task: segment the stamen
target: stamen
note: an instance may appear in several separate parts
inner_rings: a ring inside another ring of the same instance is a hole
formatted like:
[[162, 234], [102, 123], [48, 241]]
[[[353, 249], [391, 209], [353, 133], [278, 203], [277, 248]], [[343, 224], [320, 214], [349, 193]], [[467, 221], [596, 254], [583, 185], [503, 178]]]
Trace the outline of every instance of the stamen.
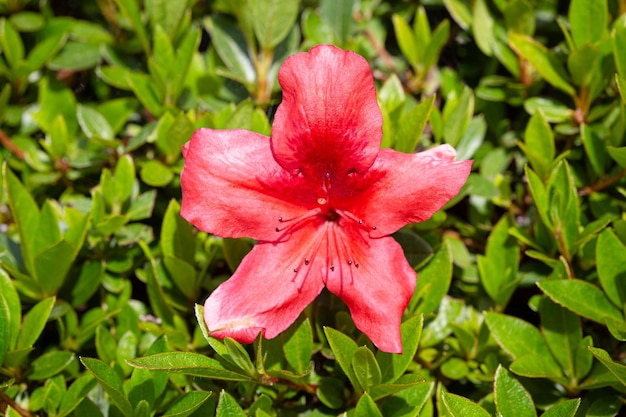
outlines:
[[281, 216], [278, 217], [278, 221], [282, 226], [276, 226], [275, 229], [276, 232], [285, 232], [290, 231], [302, 225], [307, 220], [318, 216], [321, 212], [320, 208], [315, 208], [310, 210], [299, 216], [295, 217], [291, 219], [285, 219]]
[[358, 224], [361, 228], [361, 229], [369, 232], [371, 230], [377, 230], [377, 226], [376, 225], [372, 225], [370, 226], [365, 223], [364, 223], [363, 219], [357, 217], [353, 214], [347, 211], [341, 210], [336, 209], [335, 211], [341, 216], [349, 219], [353, 221]]
[[306, 258], [304, 259], [305, 265], [309, 265], [310, 261], [309, 258]]

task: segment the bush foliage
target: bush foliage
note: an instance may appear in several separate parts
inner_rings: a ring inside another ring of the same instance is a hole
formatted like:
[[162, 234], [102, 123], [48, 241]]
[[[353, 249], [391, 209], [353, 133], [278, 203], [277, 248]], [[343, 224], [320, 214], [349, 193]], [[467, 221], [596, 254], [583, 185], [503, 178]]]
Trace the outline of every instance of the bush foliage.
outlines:
[[[0, 4], [0, 154], [2, 162], [0, 213], [0, 416], [333, 416], [614, 416], [621, 410], [626, 391], [626, 203], [626, 2], [619, 0], [340, 0], [233, 0], [197, 1], [139, 0], [58, 1], [2, 0]], [[331, 43], [365, 56], [374, 71], [384, 123], [383, 146], [409, 152], [445, 142], [456, 147], [459, 159], [474, 159], [473, 172], [460, 194], [430, 220], [404, 228], [395, 235], [420, 277], [402, 327], [404, 354], [379, 353], [355, 327], [344, 305], [328, 293], [319, 298], [287, 332], [272, 340], [258, 339], [252, 346], [206, 337], [198, 304], [233, 271], [254, 242], [200, 234], [179, 216], [181, 148], [196, 128], [244, 128], [268, 135], [280, 92], [276, 71], [287, 56], [320, 43]]]

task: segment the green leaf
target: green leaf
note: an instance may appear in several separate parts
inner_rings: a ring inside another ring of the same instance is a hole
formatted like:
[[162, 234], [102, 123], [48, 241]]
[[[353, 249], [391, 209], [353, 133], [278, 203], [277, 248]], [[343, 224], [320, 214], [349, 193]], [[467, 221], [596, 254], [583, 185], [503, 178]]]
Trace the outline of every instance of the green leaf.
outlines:
[[545, 294], [549, 296], [553, 301], [567, 308], [577, 314], [597, 322], [601, 324], [605, 324], [608, 318], [622, 321], [623, 317], [619, 309], [614, 306], [603, 292], [596, 286], [588, 282], [577, 279], [570, 279], [566, 280], [542, 281], [537, 284]]
[[448, 413], [450, 413], [451, 417], [488, 417], [491, 415], [477, 404], [464, 397], [450, 393], [442, 392], [441, 395], [441, 401], [443, 406]]
[[326, 406], [332, 409], [339, 409], [343, 407], [344, 403], [343, 392], [345, 389], [344, 383], [339, 379], [328, 377], [321, 377], [316, 392], [316, 394], [320, 401]]
[[287, 362], [295, 372], [301, 374], [305, 372], [310, 368], [311, 358], [313, 350], [313, 335], [311, 326], [309, 320], [307, 319], [299, 324], [294, 331], [288, 334], [283, 344], [283, 351]]
[[171, 39], [173, 39], [176, 33], [180, 23], [187, 9], [187, 3], [183, 1], [155, 0], [145, 0], [145, 7], [149, 17], [151, 26], [153, 30], [158, 26], [162, 27]]
[[494, 24], [494, 19], [490, 12], [485, 0], [477, 0], [473, 2], [473, 22], [480, 22], [480, 24], [473, 24], [472, 27], [473, 36], [476, 44], [483, 53], [488, 56], [494, 55], [492, 49], [495, 42], [494, 37], [494, 32], [493, 28]]
[[431, 259], [419, 272], [419, 278], [417, 282], [415, 291], [409, 304], [408, 310], [413, 313], [420, 313], [429, 314], [434, 312], [439, 306], [442, 300], [447, 293], [451, 282], [453, 269], [452, 258], [448, 244], [444, 242]]
[[494, 394], [496, 406], [499, 415], [505, 416], [536, 417], [537, 415], [532, 398], [526, 389], [522, 386], [520, 382], [516, 379], [501, 365], [499, 365], [494, 380]]
[[86, 374], [77, 378], [62, 397], [61, 402], [59, 406], [58, 417], [63, 417], [69, 415], [81, 402], [94, 387], [97, 383], [96, 379], [91, 374]]
[[246, 417], [246, 415], [239, 405], [237, 403], [233, 397], [226, 392], [227, 391], [221, 390], [220, 396], [216, 412], [216, 417]]
[[3, 17], [0, 21], [0, 45], [5, 58], [11, 68], [16, 68], [24, 58], [24, 45], [19, 34], [11, 22]]
[[450, 22], [445, 18], [433, 31], [432, 38], [424, 53], [423, 64], [425, 75], [439, 60], [441, 51], [448, 41], [450, 34]]
[[606, 1], [571, 0], [568, 14], [572, 37], [576, 46], [579, 47], [587, 43], [594, 44], [601, 40], [607, 32], [608, 12], [608, 6]]
[[140, 175], [141, 179], [144, 183], [153, 187], [163, 187], [169, 184], [173, 180], [174, 176], [173, 172], [161, 162], [157, 160], [150, 160], [141, 165]]
[[69, 71], [81, 71], [93, 68], [100, 63], [101, 59], [100, 50], [100, 45], [81, 42], [68, 41], [58, 54], [49, 60], [48, 67], [53, 70], [58, 71], [64, 70]]
[[36, 203], [28, 191], [10, 169], [4, 163], [3, 170], [4, 186], [7, 192], [7, 199], [19, 231], [21, 246], [21, 250], [24, 263], [29, 272], [34, 273], [34, 241], [39, 234], [38, 229], [40, 213]]
[[483, 143], [487, 130], [487, 124], [483, 115], [482, 114], [472, 118], [465, 132], [456, 147], [456, 156], [457, 160], [464, 160], [471, 159]]
[[511, 367], [511, 371], [523, 376], [537, 377], [562, 378], [561, 368], [554, 358], [541, 334], [537, 328], [521, 319], [503, 314], [488, 312], [485, 316], [485, 321], [498, 345], [516, 360]]
[[150, 56], [150, 44], [146, 26], [142, 19], [138, 0], [114, 0], [117, 6], [125, 17], [130, 23], [139, 41], [143, 48], [146, 55]]
[[381, 382], [381, 371], [374, 355], [366, 346], [360, 346], [356, 351], [353, 356], [351, 365], [360, 387], [365, 391], [369, 391], [374, 386]]
[[513, 224], [509, 216], [504, 216], [496, 225], [489, 236], [485, 253], [485, 256], [478, 256], [477, 260], [481, 279], [486, 292], [496, 303], [500, 307], [506, 306], [516, 287], [519, 281], [518, 277], [519, 259], [519, 248], [517, 244], [517, 240], [508, 233]]
[[154, 85], [152, 79], [144, 74], [127, 72], [126, 75], [126, 79], [127, 83], [134, 93], [137, 98], [147, 110], [155, 116], [158, 117], [163, 113], [163, 98]]
[[97, 110], [80, 104], [77, 104], [77, 120], [83, 131], [88, 138], [94, 138], [113, 139], [115, 135], [112, 128], [107, 121]]
[[256, 72], [253, 65], [252, 60], [248, 52], [248, 47], [243, 33], [229, 20], [223, 17], [217, 16], [205, 20], [205, 25], [207, 30], [210, 34], [217, 52], [220, 57], [232, 75], [234, 79], [241, 82], [245, 85], [252, 85], [256, 80]]
[[381, 382], [386, 383], [392, 383], [402, 376], [411, 363], [417, 351], [423, 326], [423, 315], [418, 315], [410, 318], [402, 323], [401, 327], [403, 354], [394, 354], [378, 351], [376, 355], [376, 359], [381, 371]]
[[252, 11], [254, 18], [252, 22], [256, 37], [261, 47], [266, 50], [272, 50], [289, 34], [298, 16], [299, 6], [299, 0], [255, 0], [252, 4]]
[[246, 374], [253, 378], [257, 376], [256, 368], [252, 362], [248, 353], [243, 347], [243, 346], [232, 338], [226, 337], [224, 340], [224, 344], [226, 348], [227, 352], [227, 356], [225, 358], [227, 359], [234, 365]]
[[328, 342], [337, 362], [355, 388], [358, 389], [359, 384], [352, 365], [352, 360], [358, 348], [357, 344], [349, 337], [338, 331], [329, 327], [324, 327], [324, 332], [328, 341]]
[[588, 348], [596, 359], [601, 362], [618, 381], [624, 386], [626, 386], [626, 365], [612, 360], [608, 353], [604, 350], [599, 348], [589, 347]]
[[532, 3], [527, 0], [512, 0], [507, 3], [504, 10], [504, 15], [506, 26], [511, 31], [525, 35], [533, 36], [535, 29], [535, 11]]
[[48, 320], [53, 307], [56, 300], [55, 297], [50, 297], [41, 301], [31, 308], [24, 318], [21, 331], [18, 337], [16, 345], [16, 349], [26, 348], [33, 346], [41, 334]]
[[467, 31], [472, 25], [472, 14], [470, 10], [467, 2], [462, 0], [443, 0], [444, 5], [455, 21], [462, 29]]
[[581, 398], [576, 398], [574, 399], [566, 400], [550, 407], [542, 415], [542, 417], [575, 417], [576, 413], [581, 402]]
[[575, 377], [577, 373], [576, 364], [580, 345], [582, 341], [582, 329], [579, 317], [568, 310], [553, 302], [548, 297], [541, 300], [540, 308], [541, 326], [544, 337], [551, 351], [566, 375], [570, 377]]
[[383, 416], [373, 400], [368, 393], [364, 393], [359, 399], [355, 408], [354, 416], [357, 417], [383, 417]]
[[163, 218], [160, 240], [162, 250], [164, 255], [178, 258], [192, 265], [194, 264], [194, 258], [196, 239], [194, 231], [192, 226], [180, 216], [180, 205], [176, 200], [172, 199], [168, 205], [167, 209]]
[[576, 93], [574, 88], [567, 82], [567, 76], [562, 64], [547, 50], [547, 48], [533, 39], [527, 36], [514, 33], [509, 33], [509, 42], [511, 46], [520, 56], [529, 61], [544, 79], [555, 87], [573, 97]]
[[125, 417], [133, 417], [134, 413], [133, 408], [129, 401], [124, 394], [122, 386], [122, 381], [118, 375], [111, 368], [101, 361], [97, 359], [82, 357], [81, 361], [86, 368], [94, 375], [104, 390], [110, 397], [113, 402]]
[[242, 373], [231, 371], [225, 368], [221, 363], [214, 359], [196, 353], [188, 352], [165, 352], [126, 361], [132, 366], [152, 370], [162, 370], [171, 373], [176, 373], [204, 378], [234, 381], [254, 381], [251, 377]]
[[0, 292], [0, 364], [2, 364], [5, 356], [7, 352], [11, 346], [11, 327], [10, 329], [11, 319], [10, 308], [2, 292]]
[[28, 376], [29, 379], [34, 380], [42, 380], [50, 378], [58, 374], [76, 359], [74, 353], [66, 351], [51, 351], [41, 355], [31, 362], [32, 371]]
[[435, 95], [423, 99], [418, 105], [413, 107], [410, 111], [403, 115], [400, 121], [399, 126], [394, 135], [396, 140], [395, 149], [400, 152], [411, 153], [415, 152], [416, 147], [430, 116], [434, 103]]
[[600, 283], [606, 295], [615, 306], [620, 306], [626, 304], [626, 287], [624, 283], [626, 279], [626, 247], [619, 239], [612, 230], [607, 228], [600, 233], [596, 246], [597, 271]]
[[[626, 167], [626, 146], [624, 147], [619, 147], [607, 146], [607, 150], [612, 159], [613, 159], [617, 162], [619, 166], [623, 168]], [[626, 79], [625, 81], [625, 88], [626, 86]]]
[[394, 13], [392, 16], [392, 21], [396, 38], [401, 51], [403, 55], [411, 65], [416, 66], [421, 62], [421, 57], [423, 45], [418, 45], [418, 42], [409, 25], [403, 17]]
[[448, 100], [444, 108], [444, 129], [443, 134], [445, 142], [456, 147], [464, 134], [468, 126], [474, 112], [474, 96], [472, 91], [469, 87], [464, 86], [461, 96], [457, 99]]
[[617, 25], [614, 29], [612, 33], [613, 49], [613, 55], [615, 62], [618, 77], [626, 78], [626, 57], [623, 53], [624, 50], [626, 50], [626, 26], [621, 25]]
[[353, 21], [353, 12], [355, 5], [355, 0], [320, 0], [319, 5], [319, 12], [323, 21], [331, 28], [333, 29], [339, 45], [343, 45], [352, 33]]
[[524, 145], [520, 144], [535, 171], [542, 180], [546, 181], [550, 173], [552, 163], [555, 157], [555, 145], [553, 132], [544, 115], [540, 109], [532, 115], [526, 127], [524, 135]]
[[212, 394], [212, 392], [202, 391], [190, 391], [178, 397], [162, 416], [165, 417], [185, 417], [190, 415], [207, 401]]
[[591, 126], [587, 124], [583, 124], [581, 127], [581, 136], [585, 150], [593, 170], [598, 176], [606, 174], [607, 158], [606, 144], [600, 139]]
[[[8, 340], [8, 349], [13, 349], [16, 345], [21, 326], [22, 310], [19, 295], [11, 278], [7, 272], [2, 268], [0, 266], [0, 304], [1, 302], [0, 308], [5, 311], [7, 320], [3, 323], [8, 323], [8, 325], [3, 327], [3, 330], [7, 331]], [[0, 359], [0, 365], [2, 362]]]

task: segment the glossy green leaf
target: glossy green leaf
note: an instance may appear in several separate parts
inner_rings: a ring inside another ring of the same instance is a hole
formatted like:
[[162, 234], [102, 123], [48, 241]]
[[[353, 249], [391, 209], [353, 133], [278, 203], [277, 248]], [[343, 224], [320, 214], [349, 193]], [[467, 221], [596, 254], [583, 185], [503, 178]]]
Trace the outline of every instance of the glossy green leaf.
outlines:
[[579, 318], [575, 314], [546, 298], [541, 301], [540, 308], [541, 328], [545, 339], [551, 351], [566, 375], [572, 377], [576, 375], [577, 367], [577, 358], [582, 340], [582, 329]]
[[307, 318], [297, 326], [294, 331], [289, 333], [283, 344], [283, 351], [287, 362], [296, 373], [304, 373], [310, 368], [311, 358], [313, 351], [313, 332], [309, 321]]
[[243, 33], [227, 19], [217, 16], [210, 19], [205, 20], [205, 25], [214, 40], [213, 44], [220, 57], [230, 72], [233, 78], [245, 84], [251, 85], [256, 79], [256, 73], [250, 57], [248, 53], [248, 48]]
[[[626, 146], [624, 147], [619, 147], [607, 146], [607, 150], [612, 159], [616, 161], [622, 168], [626, 167]], [[626, 88], [626, 83], [625, 86]]]
[[402, 116], [399, 127], [394, 134], [396, 141], [394, 148], [398, 151], [408, 153], [413, 153], [416, 147], [428, 120], [433, 107], [435, 96], [425, 98], [408, 112]]
[[596, 359], [601, 362], [617, 380], [624, 386], [626, 386], [626, 365], [613, 360], [605, 350], [598, 348], [590, 347], [588, 348]]
[[324, 327], [324, 332], [337, 362], [355, 388], [359, 387], [357, 378], [352, 366], [352, 360], [358, 348], [357, 344], [349, 337], [338, 331], [329, 327]]
[[132, 90], [137, 98], [149, 112], [156, 116], [160, 116], [163, 111], [163, 98], [157, 90], [152, 80], [144, 74], [127, 72], [126, 75], [126, 81], [128, 85]]
[[223, 380], [238, 381], [250, 381], [253, 379], [245, 374], [228, 370], [222, 364], [216, 360], [196, 353], [188, 352], [169, 352], [167, 353], [160, 353], [144, 357], [134, 359], [127, 361], [130, 365], [135, 367], [153, 370], [162, 370], [171, 373], [177, 373], [204, 378], [211, 378]]
[[343, 382], [339, 379], [328, 377], [321, 377], [316, 392], [316, 394], [320, 401], [326, 406], [332, 409], [341, 409], [344, 404], [343, 392], [345, 388]]
[[381, 371], [374, 355], [366, 346], [360, 346], [354, 353], [351, 364], [353, 370], [360, 387], [365, 391], [369, 391], [371, 387], [375, 386], [381, 382]]
[[355, 0], [320, 0], [319, 5], [320, 16], [325, 23], [334, 31], [335, 37], [340, 45], [344, 44], [348, 39], [352, 32], [353, 22], [353, 15], [355, 3]]
[[542, 417], [573, 417], [575, 416], [581, 402], [581, 398], [576, 398], [574, 399], [566, 400], [550, 407], [542, 415]]
[[520, 144], [533, 168], [540, 178], [545, 181], [548, 177], [550, 173], [552, 163], [555, 157], [555, 149], [554, 136], [550, 127], [541, 110], [533, 114], [526, 127], [524, 135], [524, 145]]
[[88, 358], [82, 357], [81, 361], [84, 365], [95, 377], [103, 389], [110, 397], [113, 402], [125, 417], [134, 417], [134, 411], [132, 406], [124, 394], [122, 386], [122, 381], [115, 371], [98, 359]]
[[246, 417], [246, 415], [239, 405], [237, 403], [233, 397], [226, 392], [227, 391], [221, 390], [220, 396], [216, 412], [216, 417]]
[[192, 391], [184, 394], [177, 398], [174, 402], [163, 415], [163, 417], [185, 417], [191, 415], [209, 399], [213, 392], [201, 391]]
[[443, 392], [441, 394], [441, 402], [445, 411], [449, 413], [451, 417], [487, 417], [491, 415], [477, 404], [466, 398], [455, 394]]
[[392, 21], [396, 38], [401, 51], [404, 56], [409, 62], [412, 65], [417, 65], [421, 61], [420, 57], [423, 53], [421, 48], [424, 45], [418, 45], [418, 42], [411, 28], [404, 18], [398, 14], [394, 14], [392, 17]]
[[619, 239], [611, 229], [604, 229], [599, 235], [596, 247], [597, 270], [600, 283], [605, 294], [615, 306], [625, 305], [626, 301], [626, 287], [624, 283], [626, 279], [626, 247]]
[[255, 0], [252, 4], [254, 18], [252, 22], [256, 37], [261, 47], [266, 50], [271, 50], [277, 46], [288, 34], [291, 30], [297, 18], [299, 9], [299, 0], [289, 0], [285, 1], [277, 0]]
[[575, 96], [575, 89], [568, 83], [566, 73], [562, 65], [546, 47], [529, 37], [514, 33], [509, 33], [509, 41], [511, 46], [520, 56], [529, 61], [544, 79], [555, 87], [572, 96]]
[[80, 104], [77, 104], [77, 120], [86, 136], [90, 138], [96, 137], [106, 139], [110, 139], [114, 138], [114, 133], [107, 121], [97, 110]]
[[596, 286], [588, 282], [577, 279], [566, 280], [542, 281], [537, 284], [547, 296], [548, 296], [555, 302], [567, 308], [577, 314], [601, 324], [605, 324], [607, 318], [618, 320], [624, 320], [621, 312], [612, 304], [607, 296]]
[[55, 297], [50, 297], [41, 301], [31, 308], [24, 318], [19, 336], [17, 340], [16, 347], [17, 349], [30, 347], [35, 343], [40, 336], [48, 320], [53, 307], [56, 300]]
[[140, 177], [142, 181], [148, 185], [155, 187], [163, 187], [169, 184], [174, 179], [174, 175], [170, 169], [158, 160], [150, 160], [142, 165], [140, 171]]
[[608, 160], [608, 157], [606, 149], [606, 144], [600, 139], [591, 126], [587, 124], [583, 124], [581, 127], [581, 136], [585, 150], [594, 171], [597, 175], [602, 175], [606, 172], [606, 168]]
[[66, 351], [50, 351], [36, 358], [31, 364], [33, 370], [29, 375], [29, 379], [36, 380], [42, 380], [53, 377], [59, 373], [75, 360], [75, 356], [74, 353]]
[[618, 25], [614, 28], [612, 33], [613, 49], [613, 55], [615, 62], [617, 74], [623, 78], [626, 77], [626, 57], [623, 53], [626, 47], [626, 26]]
[[513, 415], [521, 417], [536, 417], [537, 415], [532, 398], [528, 392], [519, 381], [510, 374], [501, 364], [497, 369], [494, 381], [494, 394], [496, 407], [499, 415], [505, 416], [509, 415]]
[[531, 36], [534, 34], [536, 26], [534, 4], [527, 0], [512, 0], [507, 3], [504, 10], [504, 14], [506, 26], [510, 30], [524, 35]]
[[186, 11], [186, 3], [182, 2], [163, 0], [145, 0], [145, 7], [150, 20], [151, 27], [154, 29], [157, 25], [163, 28], [170, 38], [173, 38]]
[[368, 393], [364, 393], [359, 399], [356, 406], [354, 414], [355, 417], [383, 417], [383, 416], [373, 400]]
[[142, 19], [138, 0], [114, 0], [117, 6], [125, 17], [130, 23], [145, 53], [149, 55], [150, 53], [150, 44], [146, 27]]
[[11, 345], [11, 327], [10, 329], [11, 319], [10, 308], [3, 294], [0, 292], [0, 364], [2, 364], [5, 356]]
[[399, 354], [395, 354], [378, 351], [376, 354], [376, 360], [380, 368], [381, 374], [381, 382], [386, 383], [392, 383], [402, 376], [410, 365], [416, 353], [419, 343], [423, 326], [423, 316], [419, 315], [410, 318], [401, 324], [401, 328], [403, 353]]
[[58, 54], [48, 61], [48, 67], [53, 70], [58, 71], [64, 70], [69, 71], [81, 71], [93, 68], [101, 61], [100, 49], [99, 45], [87, 43], [68, 41], [63, 47]]
[[63, 417], [69, 415], [81, 402], [95, 386], [97, 382], [93, 376], [88, 373], [77, 378], [71, 385], [61, 400], [59, 407], [58, 416]]
[[603, 36], [607, 33], [608, 11], [608, 6], [606, 1], [572, 0], [570, 4], [568, 17], [569, 17], [572, 37], [576, 46], [579, 47], [586, 43], [593, 44], [601, 40]]
[[498, 306], [503, 307], [507, 304], [515, 289], [519, 281], [518, 277], [519, 259], [519, 248], [515, 239], [508, 233], [513, 224], [508, 216], [504, 216], [496, 225], [492, 231], [487, 242], [485, 256], [480, 256], [477, 258], [481, 281], [488, 295], [495, 301]]
[[432, 313], [437, 309], [448, 290], [452, 279], [453, 265], [449, 246], [445, 242], [435, 253], [431, 260], [419, 271], [419, 278], [417, 282], [416, 287], [408, 308], [413, 313], [422, 313], [427, 314]]
[[4, 18], [0, 20], [0, 45], [2, 49], [2, 52], [9, 65], [14, 68], [24, 59], [24, 45], [18, 32], [10, 20]]
[[474, 96], [472, 90], [466, 86], [458, 99], [452, 100], [446, 103], [444, 110], [444, 129], [443, 133], [445, 142], [453, 146], [457, 146], [464, 134], [474, 112]]
[[443, 2], [449, 12], [455, 21], [459, 26], [465, 30], [467, 30], [471, 27], [472, 23], [472, 14], [470, 10], [467, 2], [460, 0], [443, 0]]

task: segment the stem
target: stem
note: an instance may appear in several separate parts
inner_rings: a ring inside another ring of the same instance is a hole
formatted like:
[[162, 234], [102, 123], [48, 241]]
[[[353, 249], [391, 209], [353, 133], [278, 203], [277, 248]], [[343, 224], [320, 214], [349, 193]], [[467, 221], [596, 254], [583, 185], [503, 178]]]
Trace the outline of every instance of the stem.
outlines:
[[2, 129], [0, 129], [0, 143], [5, 147], [19, 159], [24, 161], [24, 151], [18, 147]]
[[33, 414], [19, 406], [16, 402], [5, 393], [0, 391], [0, 411], [5, 413], [8, 406], [10, 406], [19, 414], [24, 417], [33, 417]]
[[626, 175], [626, 168], [625, 168], [613, 175], [608, 177], [604, 177], [594, 184], [585, 187], [579, 191], [579, 196], [585, 196], [590, 194], [594, 192], [600, 191], [612, 185], [618, 181]]
[[254, 95], [255, 102], [258, 104], [262, 104], [269, 103], [271, 96], [271, 88], [268, 79], [268, 73], [273, 61], [274, 55], [273, 50], [263, 49], [260, 53], [260, 57], [255, 60], [255, 67], [257, 75], [257, 89]]

